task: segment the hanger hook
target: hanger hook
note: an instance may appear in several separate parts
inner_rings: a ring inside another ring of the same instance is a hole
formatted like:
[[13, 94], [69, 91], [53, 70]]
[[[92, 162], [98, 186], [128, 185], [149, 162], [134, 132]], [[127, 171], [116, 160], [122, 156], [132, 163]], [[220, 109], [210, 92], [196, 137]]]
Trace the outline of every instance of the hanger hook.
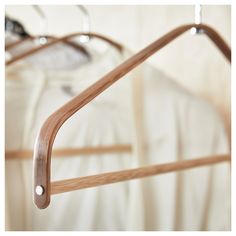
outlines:
[[[90, 19], [89, 14], [87, 10], [84, 6], [81, 5], [77, 5], [78, 8], [82, 14], [82, 31], [88, 33], [90, 32]], [[90, 39], [91, 38], [87, 35], [81, 35], [79, 39], [81, 43], [85, 43], [89, 41]]]
[[[40, 5], [32, 5], [32, 6], [35, 10], [42, 20], [41, 23], [41, 27], [40, 27], [42, 30], [43, 34], [47, 35], [48, 31], [48, 23], [47, 18], [43, 11], [42, 10], [39, 6]], [[39, 36], [39, 39], [38, 37], [37, 42], [41, 45], [43, 45], [47, 43], [48, 41], [46, 37], [44, 36]]]
[[195, 7], [195, 24], [201, 24], [202, 20], [202, 6], [200, 4], [196, 4]]
[[[202, 23], [202, 5], [198, 4], [195, 4], [195, 24], [199, 25], [200, 24]], [[204, 33], [203, 30], [199, 29], [196, 28], [196, 27], [192, 27], [194, 28], [191, 28], [191, 34], [195, 35], [199, 34]]]

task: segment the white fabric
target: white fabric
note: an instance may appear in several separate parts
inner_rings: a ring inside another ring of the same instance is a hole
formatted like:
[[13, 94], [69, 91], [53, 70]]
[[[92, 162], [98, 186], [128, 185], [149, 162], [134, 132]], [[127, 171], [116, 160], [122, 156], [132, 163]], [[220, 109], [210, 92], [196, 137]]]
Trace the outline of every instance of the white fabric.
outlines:
[[[160, 73], [154, 72], [151, 68], [147, 68], [144, 72], [143, 76], [146, 80], [144, 84], [145, 101], [144, 110], [145, 117], [147, 154], [147, 164], [164, 163], [197, 157], [202, 157], [214, 154], [227, 153], [228, 149], [227, 136], [223, 126], [215, 111], [209, 105], [185, 91], [180, 89], [178, 85], [171, 81], [164, 75]], [[144, 186], [147, 229], [170, 230], [224, 230], [229, 229], [230, 215], [228, 206], [230, 197], [229, 186], [230, 188], [229, 163], [208, 167], [204, 167], [177, 173], [162, 175], [156, 178], [148, 178], [145, 182]], [[218, 204], [214, 204], [217, 200]]]
[[20, 38], [19, 36], [11, 32], [7, 32], [9, 31], [5, 32], [5, 45], [8, 46], [13, 43], [17, 42]]
[[[37, 209], [32, 202], [32, 161], [26, 160], [6, 161], [6, 179], [7, 205], [10, 230], [230, 230], [230, 223], [229, 164], [223, 164], [195, 169], [179, 173], [173, 173], [152, 177], [142, 180], [136, 180], [72, 192], [53, 196], [49, 207], [44, 210]], [[189, 93], [160, 72], [144, 63], [140, 68], [139, 73], [143, 80], [144, 128], [146, 156], [139, 158], [131, 154], [117, 154], [95, 155], [76, 157], [52, 158], [52, 180], [70, 178], [129, 168], [137, 166], [164, 163], [213, 154], [228, 153], [228, 145], [223, 125], [217, 114], [210, 105]], [[6, 69], [6, 150], [18, 150], [24, 148], [33, 148], [37, 132], [45, 118], [63, 104], [71, 98], [60, 88], [65, 85], [71, 86], [74, 92], [79, 93], [130, 55], [127, 51], [121, 56], [114, 48], [102, 56], [94, 55], [94, 59], [89, 63], [78, 69], [66, 71], [54, 71], [40, 68], [28, 62], [19, 62]], [[138, 75], [130, 72], [126, 77], [119, 81], [75, 115], [61, 128], [55, 141], [54, 147], [77, 147], [103, 145], [118, 143], [133, 143], [135, 133], [132, 127], [132, 90], [131, 81]]]
[[[145, 149], [144, 124], [143, 120], [144, 116], [143, 103], [143, 87], [141, 71], [139, 67], [134, 70], [132, 76], [136, 79], [132, 79], [132, 120], [133, 134], [132, 153], [135, 158], [132, 164], [132, 168], [136, 168], [145, 165]], [[143, 202], [145, 201], [144, 194], [142, 189], [144, 184], [143, 179], [137, 179], [139, 180], [130, 181], [129, 186], [130, 191], [129, 198], [130, 199], [129, 204], [129, 214], [127, 220], [127, 229], [132, 230], [145, 230], [145, 211]]]

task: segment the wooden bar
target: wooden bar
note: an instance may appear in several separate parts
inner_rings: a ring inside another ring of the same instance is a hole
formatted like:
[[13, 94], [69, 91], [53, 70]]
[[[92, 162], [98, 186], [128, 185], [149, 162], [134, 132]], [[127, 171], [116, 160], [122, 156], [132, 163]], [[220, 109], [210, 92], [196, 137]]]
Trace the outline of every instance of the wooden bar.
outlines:
[[188, 169], [193, 168], [225, 162], [230, 162], [231, 160], [230, 155], [219, 155], [215, 156], [182, 161], [164, 164], [155, 165], [133, 169], [119, 171], [89, 176], [77, 178], [58, 181], [51, 183], [51, 194], [57, 194], [81, 189], [88, 188], [125, 181], [140, 178], [162, 174], [166, 173], [179, 171]]
[[[98, 155], [102, 154], [115, 153], [131, 153], [132, 149], [131, 145], [127, 144], [124, 144], [120, 145], [103, 146], [93, 147], [72, 148], [54, 149], [52, 152], [52, 156], [55, 157], [75, 156], [90, 155], [96, 154]], [[33, 150], [20, 150], [18, 151], [6, 151], [5, 154], [5, 158], [6, 160], [19, 159], [26, 159], [33, 158]]]

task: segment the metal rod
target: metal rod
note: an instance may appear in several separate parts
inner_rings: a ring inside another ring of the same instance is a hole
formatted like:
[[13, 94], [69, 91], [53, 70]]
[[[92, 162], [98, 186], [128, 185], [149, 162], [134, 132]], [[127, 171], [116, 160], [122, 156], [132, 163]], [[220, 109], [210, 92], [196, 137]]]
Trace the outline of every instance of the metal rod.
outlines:
[[197, 24], [201, 24], [202, 22], [202, 6], [200, 4], [196, 4], [195, 7], [195, 23]]
[[[82, 31], [88, 33], [90, 32], [90, 18], [87, 10], [84, 6], [80, 5], [77, 5], [78, 8], [82, 14]], [[91, 38], [87, 35], [81, 35], [79, 39], [81, 43], [85, 43], [89, 41], [90, 39]]]
[[[195, 18], [195, 24], [197, 24], [198, 25], [202, 23], [202, 6], [200, 4], [196, 4], [195, 7], [195, 16], [194, 14]], [[191, 28], [190, 32], [192, 33], [190, 34], [197, 35], [204, 33], [204, 31], [195, 27], [194, 27], [192, 28]]]
[[[38, 5], [32, 5], [34, 9], [40, 17], [41, 19], [40, 26], [42, 27], [40, 27], [42, 31], [41, 34], [43, 35], [47, 35], [48, 31], [48, 21], [46, 16], [42, 10]], [[37, 38], [37, 43], [40, 43], [38, 44], [43, 45], [47, 43], [48, 41], [46, 37], [44, 36], [39, 36], [38, 40]]]

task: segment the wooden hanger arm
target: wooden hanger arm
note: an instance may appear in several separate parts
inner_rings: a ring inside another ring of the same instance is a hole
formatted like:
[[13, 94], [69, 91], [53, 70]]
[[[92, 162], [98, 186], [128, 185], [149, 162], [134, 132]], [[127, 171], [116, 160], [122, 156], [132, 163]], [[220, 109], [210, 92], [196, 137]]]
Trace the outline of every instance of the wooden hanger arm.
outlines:
[[[47, 39], [51, 40], [51, 41], [45, 44], [34, 48], [22, 53], [22, 54], [16, 56], [10, 60], [6, 62], [6, 65], [11, 65], [11, 64], [20, 60], [26, 57], [33, 55], [33, 54], [38, 52], [43, 49], [45, 49], [59, 42], [62, 42], [71, 47], [83, 53], [89, 58], [91, 57], [88, 51], [82, 46], [77, 43], [73, 42], [68, 39], [61, 40], [53, 36], [42, 36], [40, 37], [44, 37]], [[19, 40], [18, 41], [6, 46], [5, 49], [6, 50], [10, 50], [16, 46], [18, 46], [21, 44], [27, 42], [25, 41], [30, 41], [35, 40], [39, 38], [39, 36], [29, 36], [29, 37]]]
[[[204, 30], [210, 38], [223, 53], [230, 62], [229, 54], [223, 50], [229, 49], [222, 38], [210, 27], [203, 25], [190, 24], [179, 27], [173, 30], [151, 44], [124, 62], [80, 94], [71, 100], [54, 113], [46, 120], [41, 129], [37, 138], [34, 150], [34, 192], [37, 187], [39, 187], [44, 190], [42, 195], [34, 194], [34, 202], [39, 208], [43, 208], [47, 207], [50, 201], [50, 169], [52, 146], [57, 133], [63, 123], [84, 106], [122, 77], [144, 61], [149, 57], [182, 34], [193, 27], [197, 27]], [[224, 47], [219, 44], [226, 45]]]
[[206, 25], [200, 24], [201, 25], [196, 25], [196, 28], [202, 29], [204, 32], [211, 40], [222, 53], [230, 63], [231, 61], [231, 49], [220, 35], [212, 28]]
[[12, 64], [22, 59], [32, 55], [42, 50], [47, 48], [60, 42], [64, 42], [76, 48], [77, 49], [79, 49], [89, 57], [90, 56], [87, 51], [84, 47], [74, 42], [70, 41], [72, 39], [79, 36], [86, 35], [92, 38], [98, 38], [113, 45], [115, 47], [120, 51], [122, 51], [123, 47], [122, 45], [107, 37], [99, 34], [89, 32], [89, 33], [82, 32], [80, 33], [76, 33], [72, 34], [59, 38], [54, 38], [54, 40], [44, 45], [37, 47], [34, 48], [29, 51], [23, 53], [6, 62], [6, 64], [7, 66]]

